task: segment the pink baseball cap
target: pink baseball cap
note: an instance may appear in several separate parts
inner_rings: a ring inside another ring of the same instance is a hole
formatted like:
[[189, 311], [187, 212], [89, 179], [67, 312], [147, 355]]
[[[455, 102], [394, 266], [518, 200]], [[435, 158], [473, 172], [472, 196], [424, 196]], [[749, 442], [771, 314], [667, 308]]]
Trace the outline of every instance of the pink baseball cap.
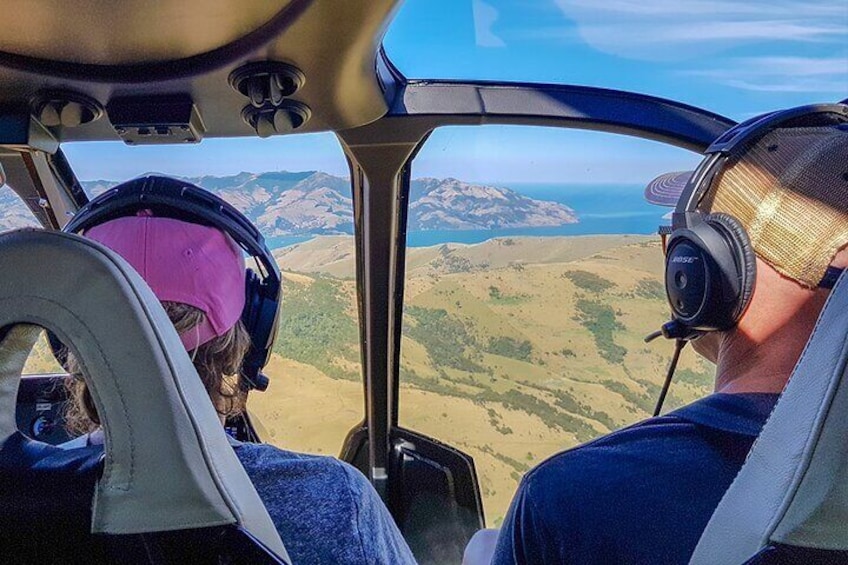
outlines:
[[183, 333], [180, 337], [184, 346], [190, 351], [230, 330], [240, 318], [245, 304], [245, 263], [241, 249], [228, 235], [215, 228], [164, 217], [155, 217], [147, 210], [136, 216], [118, 218], [88, 229], [83, 235], [110, 248], [130, 263], [147, 283], [159, 300], [188, 304], [205, 312], [205, 320], [198, 326]]

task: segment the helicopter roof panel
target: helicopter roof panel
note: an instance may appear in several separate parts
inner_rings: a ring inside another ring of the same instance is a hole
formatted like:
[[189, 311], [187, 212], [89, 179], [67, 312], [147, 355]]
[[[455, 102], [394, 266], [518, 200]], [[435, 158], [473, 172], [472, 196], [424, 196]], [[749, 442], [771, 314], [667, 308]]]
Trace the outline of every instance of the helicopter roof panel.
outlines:
[[266, 23], [291, 1], [287, 0], [159, 0], [151, 10], [151, 2], [144, 0], [126, 0], [105, 2], [97, 0], [67, 2], [60, 0], [11, 0], [4, 5], [3, 33], [0, 37], [0, 51], [50, 60], [103, 65], [111, 65], [158, 62], [184, 58], [219, 48], [254, 31]]
[[[31, 110], [40, 118], [44, 100], [84, 98], [105, 109], [115, 98], [134, 97], [143, 100], [153, 95], [190, 97], [197, 110], [205, 138], [253, 136], [258, 132], [242, 118], [242, 110], [251, 103], [244, 93], [236, 92], [227, 78], [246, 63], [270, 60], [294, 66], [303, 74], [302, 87], [291, 96], [294, 103], [307, 106], [311, 117], [296, 132], [339, 130], [367, 124], [385, 115], [388, 106], [381, 82], [376, 73], [382, 36], [399, 0], [348, 0], [341, 2], [314, 0], [158, 0], [154, 3], [141, 0], [85, 1], [69, 3], [56, 0], [11, 0], [4, 7], [4, 31], [0, 40], [0, 106], [19, 115]], [[108, 119], [96, 119], [79, 127], [47, 126], [58, 141], [116, 140], [120, 138]]]

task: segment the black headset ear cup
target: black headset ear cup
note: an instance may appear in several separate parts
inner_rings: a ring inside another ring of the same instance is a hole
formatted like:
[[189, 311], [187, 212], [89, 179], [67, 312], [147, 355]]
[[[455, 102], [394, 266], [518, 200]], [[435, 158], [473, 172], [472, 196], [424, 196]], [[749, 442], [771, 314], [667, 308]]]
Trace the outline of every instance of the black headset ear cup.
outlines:
[[740, 283], [740, 295], [736, 308], [733, 313], [734, 322], [739, 320], [747, 308], [753, 295], [756, 278], [756, 257], [746, 230], [736, 218], [726, 213], [714, 213], [706, 216], [705, 221], [724, 236], [731, 248], [731, 252], [735, 259], [739, 261]]
[[267, 389], [268, 382], [267, 378], [261, 374], [261, 370], [267, 362], [276, 332], [279, 301], [279, 294], [270, 297], [269, 287], [264, 286], [259, 276], [252, 269], [246, 269], [245, 298], [245, 304], [241, 319], [251, 337], [251, 347], [245, 357], [242, 367], [243, 376], [249, 381], [249, 385], [261, 391]]
[[260, 292], [261, 281], [257, 275], [251, 268], [246, 269], [245, 286], [245, 304], [241, 319], [245, 327], [248, 331], [252, 335], [256, 321], [256, 313], [258, 309], [258, 304], [261, 299]]

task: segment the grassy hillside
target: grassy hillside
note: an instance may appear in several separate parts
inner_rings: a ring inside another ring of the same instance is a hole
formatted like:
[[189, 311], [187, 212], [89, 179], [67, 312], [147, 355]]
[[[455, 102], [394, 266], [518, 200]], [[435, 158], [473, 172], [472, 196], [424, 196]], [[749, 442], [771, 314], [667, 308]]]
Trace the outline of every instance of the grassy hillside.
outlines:
[[23, 374], [40, 374], [63, 373], [64, 369], [59, 365], [52, 353], [47, 342], [46, 335], [42, 332], [24, 366]]
[[[499, 524], [523, 472], [549, 455], [650, 415], [672, 348], [666, 341], [645, 345], [642, 339], [668, 318], [660, 275], [662, 268], [661, 252], [653, 238], [637, 236], [587, 236], [579, 237], [494, 239], [477, 245], [450, 244], [409, 250], [401, 364], [400, 422], [404, 426], [429, 434], [473, 455], [480, 475], [488, 524]], [[308, 394], [323, 390], [318, 396], [339, 415], [356, 390], [355, 412], [335, 432], [336, 443], [362, 415], [354, 319], [354, 288], [349, 278], [355, 270], [351, 238], [323, 237], [282, 250], [276, 254], [286, 272], [286, 315], [295, 317], [283, 327], [299, 328], [306, 340], [315, 330], [294, 322], [311, 303], [328, 317], [316, 328], [333, 328], [334, 336], [318, 335], [321, 347], [308, 354], [281, 344], [280, 353], [323, 371], [309, 378]], [[681, 405], [709, 391], [713, 370], [689, 351], [685, 353], [667, 406]], [[303, 430], [321, 429], [326, 412], [317, 409]], [[316, 449], [335, 451], [322, 440]]]

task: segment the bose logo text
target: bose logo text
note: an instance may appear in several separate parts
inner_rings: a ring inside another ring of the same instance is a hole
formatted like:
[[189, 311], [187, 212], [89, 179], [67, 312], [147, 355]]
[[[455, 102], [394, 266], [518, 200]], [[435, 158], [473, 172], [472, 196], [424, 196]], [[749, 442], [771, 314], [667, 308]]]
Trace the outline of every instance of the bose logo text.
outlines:
[[683, 263], [690, 264], [695, 262], [699, 258], [692, 256], [677, 256], [670, 261], [673, 263]]

